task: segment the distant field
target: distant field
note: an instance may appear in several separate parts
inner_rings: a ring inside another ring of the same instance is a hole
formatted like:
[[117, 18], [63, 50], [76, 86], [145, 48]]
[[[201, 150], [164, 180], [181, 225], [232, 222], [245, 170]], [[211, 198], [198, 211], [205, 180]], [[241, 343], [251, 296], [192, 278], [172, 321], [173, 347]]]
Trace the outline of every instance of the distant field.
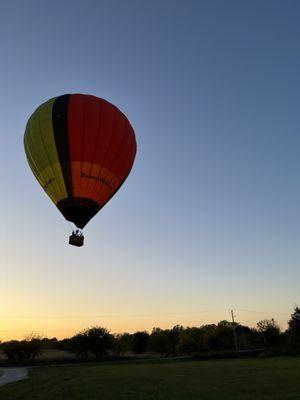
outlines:
[[[48, 349], [42, 351], [41, 355], [36, 358], [37, 361], [46, 361], [73, 360], [77, 359], [77, 357], [72, 353], [67, 351], [61, 350], [52, 349]], [[7, 359], [6, 358], [2, 352], [0, 352], [0, 361], [4, 361]]]
[[268, 359], [192, 361], [124, 362], [101, 364], [80, 365], [40, 368], [33, 369], [29, 380], [14, 383], [0, 388], [0, 400], [67, 400], [71, 399], [82, 400], [137, 400], [146, 399], [169, 400], [283, 400], [300, 400], [300, 358], [270, 358]]

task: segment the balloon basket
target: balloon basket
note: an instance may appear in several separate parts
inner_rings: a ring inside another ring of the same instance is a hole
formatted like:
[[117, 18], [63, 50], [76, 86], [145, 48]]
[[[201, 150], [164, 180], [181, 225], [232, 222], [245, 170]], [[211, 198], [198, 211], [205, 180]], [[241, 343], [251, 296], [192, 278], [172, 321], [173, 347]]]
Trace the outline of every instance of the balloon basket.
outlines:
[[83, 237], [82, 233], [77, 233], [73, 232], [69, 237], [69, 244], [78, 247], [80, 247], [84, 245], [84, 235]]

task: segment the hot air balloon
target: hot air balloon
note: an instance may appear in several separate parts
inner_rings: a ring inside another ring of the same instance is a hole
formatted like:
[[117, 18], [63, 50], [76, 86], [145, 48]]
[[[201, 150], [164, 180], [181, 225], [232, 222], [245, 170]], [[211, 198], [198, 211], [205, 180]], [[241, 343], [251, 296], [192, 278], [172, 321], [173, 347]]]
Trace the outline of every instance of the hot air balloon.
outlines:
[[24, 136], [24, 144], [26, 156], [30, 167], [34, 175], [44, 190], [65, 218], [75, 224], [78, 229], [70, 235], [69, 243], [78, 246], [83, 245], [83, 235], [81, 231], [85, 226], [112, 197], [125, 181], [132, 168], [136, 152], [136, 143], [134, 131], [126, 116], [115, 106], [106, 100], [89, 95], [81, 94], [66, 94], [46, 101], [35, 110], [28, 120]]

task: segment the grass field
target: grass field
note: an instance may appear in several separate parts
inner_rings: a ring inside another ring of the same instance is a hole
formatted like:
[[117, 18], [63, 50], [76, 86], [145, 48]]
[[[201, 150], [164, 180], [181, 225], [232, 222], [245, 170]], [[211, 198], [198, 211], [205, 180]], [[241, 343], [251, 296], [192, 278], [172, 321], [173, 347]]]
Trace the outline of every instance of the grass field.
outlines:
[[0, 399], [11, 400], [67, 400], [71, 399], [94, 400], [136, 400], [147, 399], [170, 400], [217, 400], [283, 400], [300, 399], [300, 358], [271, 358], [267, 359], [194, 361], [133, 362], [64, 366], [38, 368], [31, 370], [30, 379], [0, 387]]

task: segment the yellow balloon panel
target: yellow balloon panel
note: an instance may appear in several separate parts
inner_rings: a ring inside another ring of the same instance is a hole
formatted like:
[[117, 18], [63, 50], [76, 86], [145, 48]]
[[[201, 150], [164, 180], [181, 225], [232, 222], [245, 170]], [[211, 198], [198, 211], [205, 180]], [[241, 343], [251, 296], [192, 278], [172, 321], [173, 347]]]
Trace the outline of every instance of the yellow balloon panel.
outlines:
[[24, 142], [25, 150], [29, 165], [40, 184], [55, 204], [62, 199], [68, 197], [58, 156], [54, 137], [52, 119], [52, 108], [55, 99], [51, 99], [42, 105], [33, 113], [28, 122], [24, 137]]

